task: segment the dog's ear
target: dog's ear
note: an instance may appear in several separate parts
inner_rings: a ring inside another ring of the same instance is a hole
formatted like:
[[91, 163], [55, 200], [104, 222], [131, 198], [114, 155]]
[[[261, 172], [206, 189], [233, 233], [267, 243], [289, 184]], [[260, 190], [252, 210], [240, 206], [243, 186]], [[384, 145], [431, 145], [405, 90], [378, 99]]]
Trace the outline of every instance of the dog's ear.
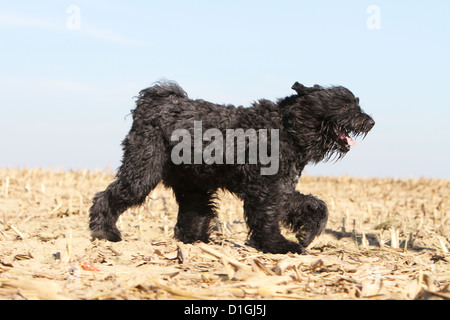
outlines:
[[293, 90], [296, 91], [299, 96], [303, 96], [316, 91], [322, 90], [325, 89], [321, 86], [317, 85], [317, 84], [312, 87], [306, 87], [298, 82], [295, 82], [295, 83], [292, 87]]
[[292, 87], [293, 90], [297, 92], [298, 95], [302, 95], [306, 94], [306, 89], [308, 88], [298, 82], [295, 82], [293, 86]]

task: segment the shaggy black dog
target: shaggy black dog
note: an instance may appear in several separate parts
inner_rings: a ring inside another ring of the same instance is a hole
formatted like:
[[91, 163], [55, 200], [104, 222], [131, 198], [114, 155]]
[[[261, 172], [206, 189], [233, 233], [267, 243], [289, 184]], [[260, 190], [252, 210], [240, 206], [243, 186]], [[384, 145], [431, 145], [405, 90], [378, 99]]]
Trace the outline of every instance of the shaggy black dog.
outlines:
[[[306, 87], [296, 82], [292, 88], [298, 93], [274, 102], [266, 100], [257, 101], [249, 108], [219, 105], [202, 100], [193, 100], [174, 82], [161, 82], [140, 92], [136, 109], [132, 111], [133, 119], [132, 128], [123, 142], [124, 156], [115, 180], [106, 189], [95, 196], [90, 212], [90, 228], [93, 238], [121, 241], [120, 233], [115, 224], [120, 214], [130, 207], [142, 204], [150, 192], [162, 181], [165, 186], [172, 188], [179, 206], [178, 219], [175, 229], [175, 237], [183, 242], [208, 241], [211, 220], [215, 215], [216, 192], [220, 187], [235, 194], [244, 201], [244, 213], [249, 229], [249, 243], [263, 252], [278, 253], [304, 253], [305, 249], [324, 228], [328, 217], [328, 211], [325, 203], [311, 195], [304, 195], [295, 190], [302, 171], [307, 164], [344, 156], [356, 142], [350, 136], [366, 135], [374, 125], [373, 119], [361, 110], [358, 99], [347, 89], [341, 86], [325, 88], [320, 86]], [[297, 234], [298, 243], [285, 239], [280, 232], [280, 222]], [[230, 130], [246, 134], [243, 142], [237, 133], [229, 139]], [[243, 158], [239, 151], [248, 151]], [[260, 153], [255, 156], [250, 153], [256, 150]], [[221, 147], [225, 136], [227, 143]]]

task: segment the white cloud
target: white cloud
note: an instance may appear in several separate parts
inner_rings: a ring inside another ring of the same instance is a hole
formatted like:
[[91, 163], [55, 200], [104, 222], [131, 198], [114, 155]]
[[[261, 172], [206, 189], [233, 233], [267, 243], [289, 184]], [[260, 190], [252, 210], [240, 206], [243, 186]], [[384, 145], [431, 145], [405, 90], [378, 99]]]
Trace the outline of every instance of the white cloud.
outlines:
[[36, 28], [43, 29], [52, 30], [58, 29], [55, 25], [47, 21], [32, 17], [21, 16], [11, 13], [0, 13], [0, 27], [8, 27], [17, 28], [21, 27], [30, 28]]
[[113, 43], [126, 45], [137, 46], [145, 46], [145, 43], [137, 40], [126, 37], [107, 29], [101, 29], [96, 27], [83, 25], [80, 30], [76, 30], [72, 32], [78, 32], [82, 35], [87, 37], [105, 41]]
[[69, 30], [65, 24], [60, 24], [41, 19], [34, 17], [19, 15], [12, 13], [4, 13], [0, 12], [0, 28], [32, 28], [52, 31], [55, 32], [66, 32], [111, 43], [134, 46], [145, 46], [145, 43], [122, 35], [111, 30], [100, 28], [83, 23], [80, 29], [76, 30]]
[[48, 96], [57, 92], [60, 94], [96, 94], [101, 89], [92, 84], [91, 84], [69, 79], [61, 79], [45, 77], [15, 76], [0, 75], [0, 93], [4, 96], [14, 96], [10, 93], [17, 91], [22, 91], [25, 87], [29, 95], [36, 96]]
[[35, 85], [44, 89], [63, 91], [72, 92], [95, 92], [95, 89], [91, 86], [84, 83], [65, 80], [45, 79], [41, 79], [37, 81], [36, 80]]

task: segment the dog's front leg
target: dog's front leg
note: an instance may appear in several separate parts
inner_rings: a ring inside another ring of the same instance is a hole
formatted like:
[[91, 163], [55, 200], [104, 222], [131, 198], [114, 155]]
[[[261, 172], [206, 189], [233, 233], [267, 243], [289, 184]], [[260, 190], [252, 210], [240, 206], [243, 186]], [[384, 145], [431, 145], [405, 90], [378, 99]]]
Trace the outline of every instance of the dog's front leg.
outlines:
[[267, 253], [286, 253], [290, 252], [295, 253], [304, 254], [304, 248], [298, 243], [290, 241], [285, 238], [281, 235], [279, 223], [280, 211], [280, 200], [281, 198], [274, 194], [263, 198], [260, 196], [252, 198], [248, 198], [244, 200], [244, 213], [249, 227], [250, 245], [254, 246], [257, 249]]
[[321, 234], [324, 229], [328, 219], [328, 210], [325, 202], [311, 195], [304, 195], [296, 191], [285, 195], [285, 202], [284, 206], [285, 210], [285, 216], [280, 220], [295, 233], [300, 245], [306, 248], [313, 240], [317, 236]]

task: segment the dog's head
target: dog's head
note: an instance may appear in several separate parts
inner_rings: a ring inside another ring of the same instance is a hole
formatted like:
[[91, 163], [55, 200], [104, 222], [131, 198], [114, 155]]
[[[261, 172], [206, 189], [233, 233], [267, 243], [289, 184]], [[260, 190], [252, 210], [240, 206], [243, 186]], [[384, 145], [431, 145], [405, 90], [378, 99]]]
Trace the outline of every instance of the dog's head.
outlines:
[[324, 158], [329, 159], [334, 153], [341, 157], [349, 151], [351, 146], [357, 145], [353, 138], [361, 135], [365, 137], [375, 124], [374, 120], [370, 116], [363, 112], [359, 104], [359, 98], [356, 98], [351, 91], [341, 86], [326, 88], [316, 85], [312, 87], [306, 87], [296, 81], [292, 88], [297, 94], [282, 100], [280, 105], [282, 110], [283, 118], [283, 122], [287, 130], [298, 140], [299, 144], [305, 147], [309, 147], [313, 152], [310, 160], [318, 162]]

